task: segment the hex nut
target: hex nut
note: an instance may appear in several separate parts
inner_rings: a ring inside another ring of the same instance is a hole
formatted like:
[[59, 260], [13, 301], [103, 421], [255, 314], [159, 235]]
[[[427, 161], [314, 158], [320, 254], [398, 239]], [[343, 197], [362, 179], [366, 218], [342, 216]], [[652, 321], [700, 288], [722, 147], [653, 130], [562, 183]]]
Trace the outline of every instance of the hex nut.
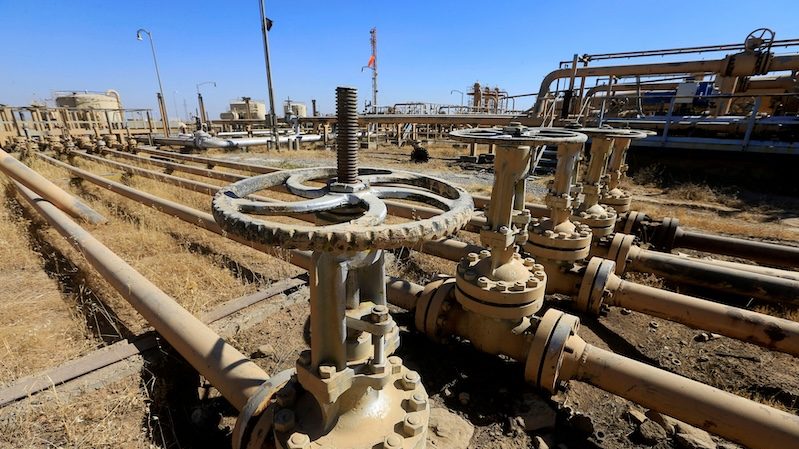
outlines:
[[403, 433], [408, 437], [412, 437], [417, 435], [421, 433], [423, 429], [423, 420], [418, 415], [414, 413], [415, 414], [407, 414], [403, 422]]
[[290, 437], [287, 442], [287, 449], [309, 449], [311, 444], [309, 436], [303, 433], [295, 432]]
[[398, 374], [401, 372], [402, 368], [402, 361], [400, 357], [396, 356], [390, 356], [387, 360], [389, 364], [391, 374]]
[[386, 449], [401, 449], [403, 444], [403, 439], [400, 435], [396, 434], [391, 434], [384, 439], [383, 448]]
[[427, 400], [425, 396], [419, 392], [415, 392], [412, 396], [408, 401], [408, 410], [413, 412], [423, 410], [427, 407]]
[[411, 390], [416, 389], [420, 382], [420, 377], [418, 373], [414, 371], [409, 370], [402, 376], [401, 383], [402, 387], [406, 390]]
[[479, 255], [476, 253], [471, 252], [473, 253], [467, 253], [466, 259], [470, 262], [477, 262], [479, 259]]
[[488, 250], [481, 250], [479, 254], [480, 259], [482, 259], [487, 258], [491, 256], [491, 252]]
[[486, 277], [481, 277], [477, 279], [477, 286], [481, 288], [488, 288], [489, 284], [489, 279]]

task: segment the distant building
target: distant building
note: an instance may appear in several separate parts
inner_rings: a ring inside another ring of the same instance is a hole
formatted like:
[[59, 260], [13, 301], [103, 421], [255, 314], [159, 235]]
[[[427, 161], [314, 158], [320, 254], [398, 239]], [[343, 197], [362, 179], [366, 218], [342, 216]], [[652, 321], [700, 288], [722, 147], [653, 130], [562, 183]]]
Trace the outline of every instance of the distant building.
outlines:
[[239, 100], [232, 101], [229, 105], [229, 111], [220, 114], [220, 118], [224, 120], [233, 120], [250, 119], [265, 120], [267, 113], [266, 105], [263, 101], [253, 100], [248, 97], [243, 97]]
[[292, 116], [297, 117], [307, 117], [307, 107], [305, 103], [292, 101], [293, 100], [286, 100], [284, 103], [284, 117]]

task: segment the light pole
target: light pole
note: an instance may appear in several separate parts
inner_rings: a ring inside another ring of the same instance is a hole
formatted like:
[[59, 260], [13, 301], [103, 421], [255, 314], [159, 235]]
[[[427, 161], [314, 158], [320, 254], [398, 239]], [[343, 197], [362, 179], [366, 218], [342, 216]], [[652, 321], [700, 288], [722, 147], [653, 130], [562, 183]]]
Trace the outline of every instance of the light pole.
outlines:
[[160, 98], [160, 104], [162, 116], [162, 120], [164, 123], [164, 132], [167, 137], [169, 136], [169, 125], [165, 100], [156, 54], [152, 34], [146, 29], [141, 28], [137, 31], [136, 36], [137, 40], [141, 41], [143, 40], [142, 33], [146, 33], [149, 39], [159, 88]]
[[271, 70], [269, 45], [268, 36], [268, 32], [272, 26], [272, 21], [265, 16], [265, 7], [264, 0], [259, 0], [260, 14], [264, 51], [268, 89], [270, 108], [270, 121], [272, 132], [275, 142], [275, 148], [279, 150], [279, 138], [277, 130], [277, 123], [274, 104]]
[[456, 89], [454, 89], [450, 91], [450, 95], [456, 92], [460, 93], [461, 96], [461, 100], [460, 105], [463, 106], [464, 92]]
[[197, 84], [196, 86], [198, 99], [200, 117], [201, 121], [201, 127], [204, 122], [208, 127], [208, 119], [205, 108], [203, 98], [200, 91], [201, 86], [209, 84], [213, 84], [213, 87], [216, 87], [216, 81], [206, 81]]

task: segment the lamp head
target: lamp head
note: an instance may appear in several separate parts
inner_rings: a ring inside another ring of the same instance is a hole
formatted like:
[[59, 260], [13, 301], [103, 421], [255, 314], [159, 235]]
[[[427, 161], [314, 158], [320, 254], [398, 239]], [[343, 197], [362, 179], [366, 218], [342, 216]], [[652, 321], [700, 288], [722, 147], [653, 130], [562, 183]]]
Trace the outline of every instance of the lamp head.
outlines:
[[142, 32], [150, 34], [144, 29], [138, 29], [136, 35], [137, 40], [141, 41], [143, 40], [142, 33], [144, 33]]

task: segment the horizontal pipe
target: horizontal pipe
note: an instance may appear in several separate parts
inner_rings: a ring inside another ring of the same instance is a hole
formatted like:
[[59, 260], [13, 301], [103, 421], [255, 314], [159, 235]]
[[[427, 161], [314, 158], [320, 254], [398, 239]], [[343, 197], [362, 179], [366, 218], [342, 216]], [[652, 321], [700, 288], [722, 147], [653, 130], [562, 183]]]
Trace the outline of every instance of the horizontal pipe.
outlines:
[[799, 447], [799, 417], [683, 377], [616, 354], [588, 344], [577, 362], [576, 374], [573, 379], [593, 385], [603, 390], [703, 429], [753, 449]]
[[10, 178], [22, 184], [63, 211], [68, 213], [75, 218], [79, 218], [91, 224], [101, 224], [107, 222], [104, 217], [76, 197], [68, 193], [37, 172], [16, 159], [0, 148], [0, 170]]
[[[732, 268], [733, 269], [742, 270], [769, 276], [799, 281], [799, 272], [766, 267], [758, 265], [753, 265], [742, 263], [721, 260], [709, 258], [702, 258], [700, 259], [695, 259], [704, 263]], [[683, 255], [679, 255], [679, 257], [690, 258], [689, 256]]]
[[142, 163], [147, 163], [165, 168], [170, 170], [187, 173], [228, 182], [236, 182], [246, 178], [246, 176], [200, 168], [187, 165], [163, 161], [154, 158], [144, 157], [108, 149], [102, 149], [103, 152], [122, 158]]
[[628, 256], [627, 271], [651, 273], [682, 284], [698, 286], [721, 292], [725, 292], [771, 302], [786, 302], [799, 304], [799, 281], [770, 276], [723, 266], [711, 264], [702, 261], [660, 252], [647, 250], [636, 247], [632, 247]]
[[776, 265], [791, 268], [799, 268], [799, 247], [760, 242], [687, 230], [679, 227], [676, 234], [674, 247], [683, 248], [743, 258], [770, 265]]
[[252, 164], [247, 164], [221, 159], [211, 158], [160, 150], [150, 146], [144, 145], [138, 145], [137, 151], [166, 157], [170, 157], [187, 161], [205, 164], [209, 166], [217, 166], [252, 172], [252, 173], [265, 174], [280, 170], [275, 168]]
[[634, 283], [623, 280], [612, 274], [607, 288], [612, 293], [608, 296], [607, 304], [640, 312], [652, 316], [680, 323], [696, 329], [701, 329], [799, 357], [799, 323], [739, 308]]
[[248, 400], [270, 376], [236, 349], [225, 342], [222, 338], [137, 271], [53, 205], [23, 186], [16, 184], [23, 197], [77, 250], [81, 253], [106, 281], [114, 287], [195, 369], [209, 380], [233, 406], [240, 410], [244, 407]]

